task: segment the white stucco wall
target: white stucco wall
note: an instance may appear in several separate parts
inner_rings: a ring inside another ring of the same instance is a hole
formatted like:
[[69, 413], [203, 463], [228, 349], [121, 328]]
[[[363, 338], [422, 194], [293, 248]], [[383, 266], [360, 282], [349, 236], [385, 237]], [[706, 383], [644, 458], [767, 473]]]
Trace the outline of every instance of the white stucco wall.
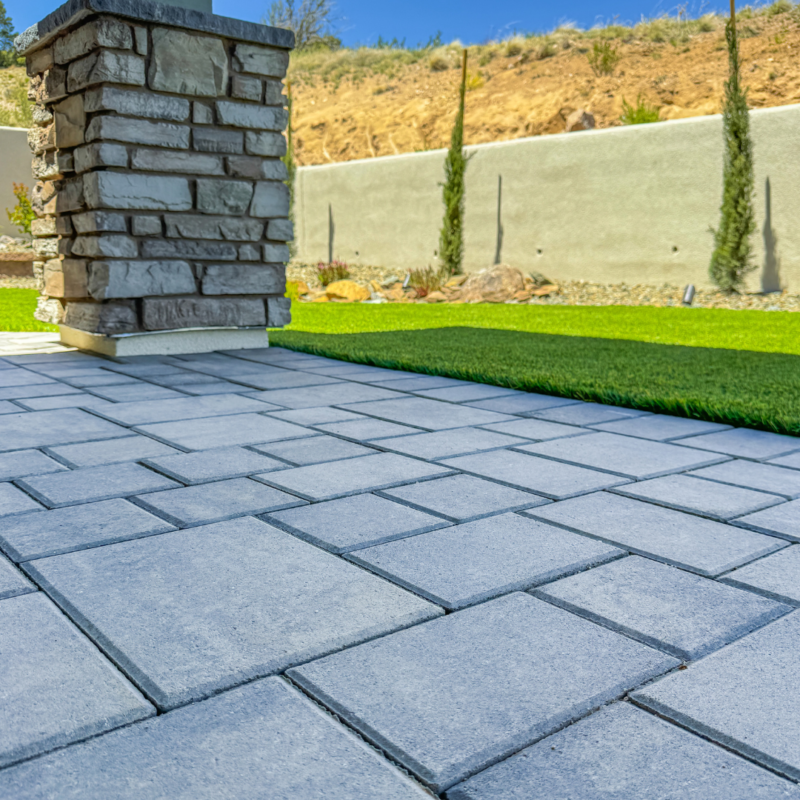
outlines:
[[[709, 284], [707, 272], [713, 241], [709, 228], [718, 224], [723, 150], [721, 116], [707, 117], [517, 140], [468, 148], [474, 155], [466, 171], [465, 268], [471, 272], [494, 263], [498, 249], [498, 182], [502, 178], [500, 260], [526, 270], [536, 270], [555, 280], [580, 279], [603, 282]], [[299, 169], [296, 190], [297, 258], [306, 261], [327, 260], [329, 254], [352, 263], [383, 265], [403, 270], [434, 264], [442, 213], [443, 150]], [[750, 289], [786, 287], [800, 292], [800, 105], [751, 112], [755, 154], [757, 231], [753, 238], [757, 269], [750, 282]]]

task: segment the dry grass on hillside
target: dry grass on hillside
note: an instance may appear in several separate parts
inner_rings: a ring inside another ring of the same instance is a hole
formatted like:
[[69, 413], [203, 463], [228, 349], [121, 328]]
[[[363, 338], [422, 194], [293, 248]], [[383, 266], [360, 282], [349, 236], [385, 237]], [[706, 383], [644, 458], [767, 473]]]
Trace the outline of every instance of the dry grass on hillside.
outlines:
[[0, 69], [0, 126], [13, 127], [28, 127], [32, 124], [31, 105], [27, 98], [28, 79], [24, 67], [17, 66]]
[[[580, 107], [592, 112], [600, 129], [620, 124], [623, 100], [636, 104], [638, 97], [658, 107], [662, 120], [719, 113], [727, 71], [723, 16], [708, 15], [696, 20], [663, 17], [628, 28], [615, 25], [584, 32], [565, 27], [543, 36], [516, 37], [501, 43], [470, 47], [469, 86], [465, 131], [467, 145], [563, 131], [566, 117]], [[455, 43], [433, 50], [407, 50], [370, 48], [308, 51], [293, 54], [290, 69], [294, 99], [294, 125], [298, 164], [310, 165], [447, 147], [455, 113], [461, 44]], [[741, 11], [739, 26], [744, 80], [753, 109], [800, 102], [800, 6], [780, 0], [767, 8]], [[588, 60], [595, 42], [608, 41], [619, 59], [611, 75], [595, 75]]]

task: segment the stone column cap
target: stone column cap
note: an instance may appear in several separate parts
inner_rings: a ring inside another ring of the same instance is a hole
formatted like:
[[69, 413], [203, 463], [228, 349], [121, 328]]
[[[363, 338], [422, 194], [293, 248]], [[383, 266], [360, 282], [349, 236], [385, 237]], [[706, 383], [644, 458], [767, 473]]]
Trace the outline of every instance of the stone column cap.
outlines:
[[235, 40], [290, 50], [294, 45], [294, 33], [289, 30], [240, 20], [145, 0], [69, 0], [38, 23], [32, 26], [18, 36], [15, 41], [16, 50], [21, 55], [25, 55], [45, 45], [56, 36], [82, 19], [92, 15], [104, 14], [147, 23], [153, 23], [207, 33]]

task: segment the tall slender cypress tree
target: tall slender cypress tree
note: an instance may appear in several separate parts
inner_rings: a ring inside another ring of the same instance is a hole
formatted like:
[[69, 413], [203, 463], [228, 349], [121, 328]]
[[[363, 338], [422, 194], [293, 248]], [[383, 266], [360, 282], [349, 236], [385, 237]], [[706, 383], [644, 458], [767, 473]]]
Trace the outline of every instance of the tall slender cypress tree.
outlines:
[[[292, 108], [293, 102], [292, 95], [291, 82], [287, 79], [287, 110], [288, 114], [287, 133], [287, 148], [283, 159], [287, 172], [287, 178], [285, 182], [289, 189], [289, 217], [290, 221], [294, 222], [294, 187], [296, 172], [296, 165], [294, 155], [292, 123]], [[294, 257], [295, 249], [294, 241], [289, 243], [290, 253]]]
[[753, 151], [749, 128], [749, 116], [746, 93], [740, 85], [740, 66], [735, 11], [735, 0], [731, 0], [731, 15], [726, 27], [729, 62], [729, 78], [725, 85], [725, 103], [723, 118], [725, 149], [720, 227], [714, 231], [715, 245], [708, 273], [719, 288], [728, 293], [742, 290], [745, 276], [754, 269], [750, 238], [755, 229], [755, 224], [752, 199], [754, 190]]
[[451, 137], [451, 144], [445, 160], [445, 181], [442, 185], [445, 210], [443, 224], [440, 235], [439, 257], [445, 271], [452, 275], [460, 274], [462, 270], [463, 248], [463, 226], [465, 186], [464, 182], [466, 168], [469, 158], [465, 153], [463, 147], [463, 135], [467, 66], [467, 50], [464, 48], [460, 91], [459, 106]]

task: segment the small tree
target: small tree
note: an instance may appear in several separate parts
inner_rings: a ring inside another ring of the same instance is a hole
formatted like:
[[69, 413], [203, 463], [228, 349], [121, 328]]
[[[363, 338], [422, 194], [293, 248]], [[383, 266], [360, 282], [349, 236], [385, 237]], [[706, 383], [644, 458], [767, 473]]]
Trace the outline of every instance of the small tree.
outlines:
[[729, 63], [729, 78], [725, 85], [725, 102], [723, 117], [725, 148], [720, 226], [714, 233], [715, 246], [709, 269], [710, 277], [719, 288], [727, 292], [737, 292], [741, 290], [746, 275], [755, 268], [751, 261], [752, 251], [750, 238], [755, 229], [752, 199], [754, 187], [753, 162], [753, 149], [749, 129], [749, 116], [746, 94], [740, 83], [740, 66], [735, 14], [735, 0], [731, 0], [731, 15], [726, 27]]
[[5, 51], [10, 51], [13, 49], [14, 39], [16, 35], [14, 31], [14, 25], [6, 10], [4, 3], [0, 0], [0, 50]]
[[274, 0], [269, 9], [267, 19], [268, 24], [275, 27], [285, 28], [293, 31], [295, 35], [295, 48], [299, 50], [315, 45], [338, 41], [331, 35], [331, 28], [334, 21], [333, 12], [333, 4], [331, 0], [300, 0], [299, 6], [295, 0]]
[[[287, 138], [287, 147], [285, 155], [282, 159], [286, 167], [287, 173], [287, 178], [285, 182], [289, 189], [289, 219], [294, 223], [294, 188], [296, 172], [296, 164], [294, 155], [292, 121], [292, 110], [293, 104], [291, 82], [287, 80], [287, 106], [288, 118], [286, 138]], [[294, 241], [289, 244], [291, 256], [294, 255], [295, 246]]]
[[467, 70], [467, 49], [463, 53], [462, 73], [460, 87], [459, 106], [451, 137], [451, 144], [445, 160], [445, 181], [442, 185], [445, 210], [443, 224], [440, 235], [439, 257], [445, 271], [452, 275], [460, 274], [462, 270], [463, 250], [463, 227], [465, 182], [465, 172], [470, 157], [463, 150], [463, 135]]
[[31, 223], [36, 217], [35, 211], [33, 211], [28, 187], [21, 183], [13, 182], [13, 193], [17, 200], [17, 203], [13, 209], [5, 209], [9, 220], [22, 234], [31, 235]]

